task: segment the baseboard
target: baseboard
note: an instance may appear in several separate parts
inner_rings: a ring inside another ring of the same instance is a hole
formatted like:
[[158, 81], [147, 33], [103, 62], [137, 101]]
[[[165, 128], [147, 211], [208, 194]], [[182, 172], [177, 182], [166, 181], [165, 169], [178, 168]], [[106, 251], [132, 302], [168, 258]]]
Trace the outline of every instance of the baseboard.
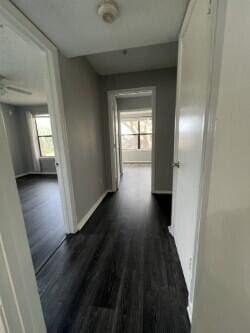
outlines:
[[187, 308], [188, 315], [189, 317], [190, 323], [192, 323], [192, 319], [193, 309], [193, 303], [189, 302], [189, 304]]
[[125, 161], [127, 162], [123, 161], [124, 164], [150, 164], [153, 162], [149, 161], [130, 161], [129, 162]]
[[152, 190], [152, 194], [172, 194], [172, 191], [159, 190], [158, 192], [158, 190], [154, 190], [153, 192]]
[[25, 173], [19, 174], [15, 176], [16, 179], [19, 178], [30, 175], [57, 175], [57, 173], [55, 172], [29, 172]]
[[97, 208], [106, 196], [108, 192], [109, 191], [105, 191], [95, 203], [89, 210], [81, 220], [78, 224], [77, 229], [78, 227], [78, 231], [82, 229], [82, 228], [86, 223]]
[[55, 172], [31, 172], [28, 174], [37, 175], [57, 175], [57, 173]]
[[172, 226], [169, 226], [168, 228], [169, 232], [174, 239], [174, 232]]
[[29, 175], [31, 173], [27, 172], [29, 173], [24, 173], [16, 175], [15, 177], [16, 179], [19, 178]]
[[110, 193], [115, 193], [117, 191], [111, 190], [113, 189], [109, 189], [105, 192]]

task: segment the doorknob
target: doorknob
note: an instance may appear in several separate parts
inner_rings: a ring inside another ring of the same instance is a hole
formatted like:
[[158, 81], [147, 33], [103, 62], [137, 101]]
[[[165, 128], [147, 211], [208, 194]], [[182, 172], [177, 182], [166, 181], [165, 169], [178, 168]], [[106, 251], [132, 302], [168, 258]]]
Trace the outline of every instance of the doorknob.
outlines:
[[172, 165], [172, 167], [180, 168], [180, 163], [178, 160], [176, 163], [175, 161]]

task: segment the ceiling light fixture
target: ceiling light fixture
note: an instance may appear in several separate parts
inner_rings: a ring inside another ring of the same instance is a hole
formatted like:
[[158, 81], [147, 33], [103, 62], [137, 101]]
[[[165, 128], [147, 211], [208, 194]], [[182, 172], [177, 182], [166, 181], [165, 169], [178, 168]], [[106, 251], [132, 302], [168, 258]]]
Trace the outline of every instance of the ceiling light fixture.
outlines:
[[97, 14], [102, 18], [104, 22], [109, 23], [113, 23], [118, 16], [119, 14], [119, 10], [118, 6], [115, 1], [109, 0], [105, 0], [97, 6]]

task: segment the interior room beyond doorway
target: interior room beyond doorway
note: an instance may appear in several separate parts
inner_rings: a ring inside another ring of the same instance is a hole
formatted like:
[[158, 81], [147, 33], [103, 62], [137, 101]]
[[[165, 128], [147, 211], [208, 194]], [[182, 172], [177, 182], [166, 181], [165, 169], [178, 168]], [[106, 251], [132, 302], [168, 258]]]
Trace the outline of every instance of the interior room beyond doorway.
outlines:
[[4, 126], [12, 162], [13, 175], [15, 176], [23, 215], [35, 273], [37, 273], [56, 250], [65, 237], [64, 216], [62, 210], [61, 198], [62, 192], [59, 185], [57, 174], [54, 130], [51, 123], [50, 104], [46, 84], [46, 65], [44, 53], [38, 48], [24, 39], [6, 24], [0, 27], [0, 50], [1, 54], [0, 67], [0, 113]]
[[152, 100], [151, 96], [142, 96], [144, 97], [124, 98], [117, 99], [117, 107], [119, 114], [121, 133], [121, 160], [123, 164], [133, 163], [138, 164], [146, 164], [151, 168], [152, 156]]

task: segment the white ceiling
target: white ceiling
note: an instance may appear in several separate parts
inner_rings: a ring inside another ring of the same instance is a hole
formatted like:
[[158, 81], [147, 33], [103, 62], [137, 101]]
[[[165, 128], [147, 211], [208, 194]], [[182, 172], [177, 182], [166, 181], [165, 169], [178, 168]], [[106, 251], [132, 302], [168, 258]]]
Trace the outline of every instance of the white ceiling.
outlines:
[[13, 3], [28, 17], [34, 22], [37, 27], [47, 35], [66, 56], [71, 57], [110, 51], [170, 42], [177, 41], [178, 35], [185, 12], [187, 6], [188, 0], [117, 0], [120, 10], [120, 17], [112, 24], [105, 23], [96, 15], [96, 10], [99, 0], [12, 0]]
[[5, 25], [0, 28], [0, 75], [6, 77], [8, 81], [8, 85], [12, 85], [32, 92], [32, 95], [25, 95], [20, 93], [7, 91], [8, 92], [0, 97], [0, 102], [17, 105], [30, 105], [45, 104], [46, 100], [44, 84], [44, 64], [45, 64], [43, 56], [44, 56], [40, 51], [26, 42]]
[[177, 65], [178, 42], [173, 42], [172, 43], [160, 44], [149, 46], [127, 49], [127, 53], [125, 55], [122, 50], [102, 53], [87, 56], [88, 61], [89, 61], [97, 73], [103, 75], [107, 75], [119, 73], [124, 73], [156, 69], [178, 66]]

